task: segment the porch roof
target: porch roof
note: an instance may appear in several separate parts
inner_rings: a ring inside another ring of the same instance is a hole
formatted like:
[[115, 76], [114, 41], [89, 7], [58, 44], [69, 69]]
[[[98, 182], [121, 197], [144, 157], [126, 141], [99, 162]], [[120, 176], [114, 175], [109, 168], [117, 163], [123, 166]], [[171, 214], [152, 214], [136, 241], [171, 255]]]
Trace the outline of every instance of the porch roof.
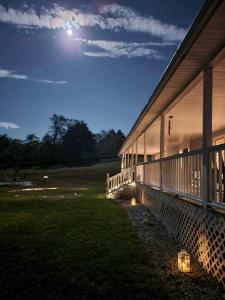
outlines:
[[207, 65], [215, 65], [220, 60], [220, 56], [224, 56], [225, 36], [225, 0], [207, 0], [201, 9], [198, 15], [189, 30], [186, 36], [170, 62], [149, 100], [142, 111], [128, 135], [119, 152], [119, 155], [123, 154], [136, 140], [156, 119], [183, 91], [201, 72]]

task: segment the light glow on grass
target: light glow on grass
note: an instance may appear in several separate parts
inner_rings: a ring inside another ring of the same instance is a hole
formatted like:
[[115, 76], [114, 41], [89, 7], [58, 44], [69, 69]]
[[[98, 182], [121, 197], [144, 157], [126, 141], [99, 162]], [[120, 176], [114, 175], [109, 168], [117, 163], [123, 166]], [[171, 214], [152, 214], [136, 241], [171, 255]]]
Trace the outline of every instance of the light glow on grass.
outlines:
[[56, 190], [59, 188], [55, 187], [48, 187], [44, 188], [27, 188], [21, 189], [11, 190], [7, 192], [17, 192], [24, 191], [22, 192], [31, 191], [39, 191], [52, 190]]

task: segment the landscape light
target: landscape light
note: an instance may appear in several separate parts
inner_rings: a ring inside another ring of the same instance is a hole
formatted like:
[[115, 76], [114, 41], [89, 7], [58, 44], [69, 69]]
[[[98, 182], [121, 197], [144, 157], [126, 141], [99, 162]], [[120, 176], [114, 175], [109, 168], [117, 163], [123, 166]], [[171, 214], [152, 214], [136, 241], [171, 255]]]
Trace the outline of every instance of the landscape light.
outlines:
[[134, 206], [136, 205], [136, 200], [137, 199], [133, 198], [131, 200], [131, 205]]
[[187, 273], [185, 272], [190, 272], [190, 256], [186, 250], [182, 249], [178, 254], [178, 267], [179, 271], [183, 272]]

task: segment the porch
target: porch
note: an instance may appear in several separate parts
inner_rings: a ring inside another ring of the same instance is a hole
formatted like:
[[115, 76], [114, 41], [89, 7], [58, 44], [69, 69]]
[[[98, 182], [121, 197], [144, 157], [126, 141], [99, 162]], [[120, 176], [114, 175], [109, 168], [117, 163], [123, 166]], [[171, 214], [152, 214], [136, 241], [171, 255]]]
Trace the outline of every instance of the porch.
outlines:
[[[209, 206], [225, 209], [225, 122], [224, 111], [225, 113], [225, 49], [223, 48], [211, 61], [179, 94], [175, 99], [171, 102], [153, 119], [152, 123], [145, 126], [144, 130], [140, 132], [143, 121], [135, 128], [131, 132], [120, 151], [121, 161], [121, 172], [111, 178], [108, 178], [108, 192], [110, 193], [123, 186], [135, 182], [140, 183], [165, 191], [169, 191], [179, 195], [187, 197], [199, 202], [205, 208]], [[153, 113], [150, 108], [145, 117], [151, 119]]]
[[208, 272], [225, 286], [225, 269], [224, 265], [225, 253], [225, 220], [224, 216], [225, 208], [225, 98], [225, 1], [216, 0], [214, 1], [206, 1], [204, 5], [152, 94], [149, 100], [133, 126], [119, 152], [121, 159], [121, 172], [115, 176], [107, 178], [107, 193], [109, 198], [116, 191], [125, 189], [132, 185], [136, 187], [136, 196], [141, 203], [148, 207], [173, 236], [180, 240], [198, 260]]

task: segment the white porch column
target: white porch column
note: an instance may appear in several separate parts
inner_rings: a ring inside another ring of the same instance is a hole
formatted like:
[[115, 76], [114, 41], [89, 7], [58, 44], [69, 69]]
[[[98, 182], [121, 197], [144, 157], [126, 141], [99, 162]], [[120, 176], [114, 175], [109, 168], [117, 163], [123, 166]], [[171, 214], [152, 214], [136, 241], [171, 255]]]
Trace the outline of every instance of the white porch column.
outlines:
[[139, 164], [138, 163], [138, 140], [136, 140], [135, 145], [135, 165]]
[[134, 165], [134, 144], [132, 144], [132, 151], [131, 162], [131, 166], [133, 169]]
[[144, 162], [147, 162], [146, 147], [146, 131], [144, 131]]
[[128, 161], [127, 167], [129, 168], [130, 166], [130, 149], [127, 151], [128, 155], [127, 153]]
[[213, 78], [213, 71], [212, 67], [208, 67], [204, 70], [203, 83], [203, 146], [203, 171], [201, 183], [201, 187], [204, 210], [205, 208], [206, 210], [208, 202], [212, 199], [210, 199], [211, 190], [210, 171], [210, 160], [208, 148], [212, 145], [212, 100]]
[[[164, 158], [164, 128], [165, 120], [165, 116], [162, 114], [160, 117], [160, 159]], [[164, 188], [163, 187], [163, 175], [162, 160], [161, 160], [160, 161], [160, 189]]]

